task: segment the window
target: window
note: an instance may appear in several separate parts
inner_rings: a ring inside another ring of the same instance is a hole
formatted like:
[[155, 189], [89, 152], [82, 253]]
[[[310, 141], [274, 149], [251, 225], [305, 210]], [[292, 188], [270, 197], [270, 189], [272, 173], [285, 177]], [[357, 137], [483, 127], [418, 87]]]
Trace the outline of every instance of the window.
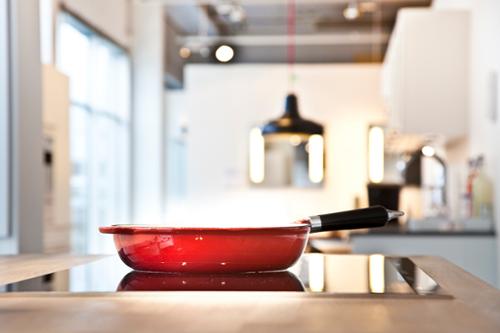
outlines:
[[113, 250], [113, 245], [100, 238], [97, 230], [98, 226], [129, 222], [130, 178], [130, 63], [127, 53], [68, 14], [64, 13], [59, 17], [58, 24], [56, 55], [57, 67], [70, 78], [70, 156], [72, 165], [71, 186], [71, 214], [73, 229], [72, 242], [73, 250], [80, 252], [105, 252]]
[[44, 64], [51, 64], [53, 60], [53, 16], [55, 8], [53, 0], [39, 0], [39, 5], [40, 45], [40, 52], [41, 62]]
[[9, 61], [8, 28], [7, 1], [0, 1], [0, 239], [9, 236], [8, 209], [9, 204], [8, 199], [9, 184], [8, 169], [9, 162], [8, 157], [8, 139], [9, 133], [8, 129], [9, 113]]

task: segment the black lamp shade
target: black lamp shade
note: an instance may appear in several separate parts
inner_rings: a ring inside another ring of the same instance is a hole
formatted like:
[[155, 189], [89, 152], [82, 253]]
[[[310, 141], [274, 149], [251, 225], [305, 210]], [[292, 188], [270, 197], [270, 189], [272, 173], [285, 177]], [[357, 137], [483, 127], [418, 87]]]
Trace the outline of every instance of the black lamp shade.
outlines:
[[324, 131], [323, 126], [315, 122], [301, 118], [299, 114], [297, 98], [295, 94], [289, 94], [286, 98], [284, 114], [279, 118], [266, 123], [262, 128], [262, 135], [279, 134], [303, 134], [312, 135], [316, 134], [323, 135]]
[[[411, 156], [409, 161], [407, 162], [404, 174], [405, 184], [415, 186], [422, 187], [422, 157], [424, 157], [422, 152], [422, 148], [417, 149]], [[430, 157], [434, 159], [446, 170], [446, 165], [444, 161], [436, 155], [432, 155], [434, 156]]]

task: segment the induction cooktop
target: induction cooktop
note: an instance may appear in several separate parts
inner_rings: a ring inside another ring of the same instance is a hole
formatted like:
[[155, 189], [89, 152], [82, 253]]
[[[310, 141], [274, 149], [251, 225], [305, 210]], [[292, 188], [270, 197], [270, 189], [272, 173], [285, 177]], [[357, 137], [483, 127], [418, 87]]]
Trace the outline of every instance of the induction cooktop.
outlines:
[[169, 292], [192, 291], [274, 291], [298, 292], [318, 295], [372, 297], [428, 297], [451, 298], [434, 279], [407, 257], [392, 257], [380, 255], [326, 255], [313, 253], [303, 255], [301, 259], [287, 271], [277, 272], [233, 274], [171, 274], [133, 271], [122, 263], [118, 257], [114, 256], [35, 278], [6, 285], [0, 287], [0, 292], [21, 292], [36, 291], [59, 292], [121, 292], [142, 291]]

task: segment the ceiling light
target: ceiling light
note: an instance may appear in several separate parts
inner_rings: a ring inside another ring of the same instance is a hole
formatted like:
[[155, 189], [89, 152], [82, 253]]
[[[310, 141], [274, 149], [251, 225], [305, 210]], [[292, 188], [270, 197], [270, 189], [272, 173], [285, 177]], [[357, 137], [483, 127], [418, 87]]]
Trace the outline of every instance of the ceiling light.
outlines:
[[231, 12], [228, 17], [231, 22], [236, 23], [242, 22], [245, 18], [245, 16], [246, 16], [244, 11], [243, 8], [239, 7], [235, 7]]
[[226, 63], [232, 60], [234, 56], [235, 53], [233, 48], [227, 45], [221, 45], [219, 46], [218, 46], [215, 52], [215, 57], [219, 62]]
[[423, 147], [422, 147], [421, 151], [424, 156], [431, 157], [435, 155], [435, 149], [433, 147], [429, 146], [425, 146]]
[[360, 15], [360, 12], [357, 4], [352, 3], [348, 5], [347, 6], [343, 11], [343, 16], [348, 20], [353, 20], [357, 19]]
[[232, 23], [238, 23], [242, 22], [245, 18], [246, 14], [245, 15], [245, 10], [239, 5], [235, 3], [231, 2], [225, 2], [218, 4], [215, 8], [218, 14]]
[[187, 47], [181, 47], [179, 50], [179, 56], [182, 58], [186, 59], [190, 57], [191, 55], [191, 50]]
[[281, 134], [296, 135], [311, 135], [316, 134], [323, 135], [324, 131], [323, 126], [315, 122], [302, 118], [299, 113], [298, 102], [297, 96], [294, 94], [290, 94], [286, 96], [285, 105], [285, 113], [280, 117], [270, 121], [263, 126], [262, 131], [263, 135]]
[[290, 136], [289, 140], [291, 145], [296, 146], [300, 145], [301, 141], [302, 141], [300, 136], [298, 135], [294, 135]]
[[217, 11], [219, 15], [224, 16], [228, 16], [232, 12], [234, 5], [226, 2], [227, 3], [222, 3], [217, 5], [216, 7], [216, 11]]

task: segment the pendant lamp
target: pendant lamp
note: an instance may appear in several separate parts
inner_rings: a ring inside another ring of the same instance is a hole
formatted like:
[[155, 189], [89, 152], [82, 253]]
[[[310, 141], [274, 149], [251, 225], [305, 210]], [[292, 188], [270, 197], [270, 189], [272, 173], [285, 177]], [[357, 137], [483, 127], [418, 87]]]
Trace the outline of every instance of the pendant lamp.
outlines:
[[[265, 124], [262, 128], [262, 135], [279, 134], [297, 134], [312, 135], [316, 134], [323, 135], [323, 126], [317, 123], [302, 118], [299, 113], [298, 100], [297, 95], [293, 92], [286, 95], [285, 106], [285, 112], [280, 118], [273, 120]], [[292, 92], [295, 79], [294, 69], [295, 57], [295, 33], [296, 15], [295, 0], [288, 0], [288, 7], [287, 24], [288, 38], [287, 57], [289, 76], [289, 88]]]
[[282, 116], [265, 124], [262, 128], [262, 135], [279, 134], [294, 134], [315, 135], [313, 134], [323, 135], [324, 131], [323, 126], [315, 122], [302, 118], [299, 113], [298, 102], [297, 96], [292, 93], [286, 96], [285, 105], [285, 111]]
[[289, 78], [289, 92], [286, 97], [284, 112], [279, 118], [271, 120], [263, 125], [252, 129], [250, 133], [249, 158], [249, 177], [252, 184], [260, 184], [264, 186], [288, 186], [303, 187], [320, 186], [324, 178], [324, 128], [321, 124], [305, 119], [300, 116], [297, 96], [294, 92], [293, 86], [295, 77], [294, 73], [295, 53], [295, 0], [288, 0], [288, 46], [287, 50]]

